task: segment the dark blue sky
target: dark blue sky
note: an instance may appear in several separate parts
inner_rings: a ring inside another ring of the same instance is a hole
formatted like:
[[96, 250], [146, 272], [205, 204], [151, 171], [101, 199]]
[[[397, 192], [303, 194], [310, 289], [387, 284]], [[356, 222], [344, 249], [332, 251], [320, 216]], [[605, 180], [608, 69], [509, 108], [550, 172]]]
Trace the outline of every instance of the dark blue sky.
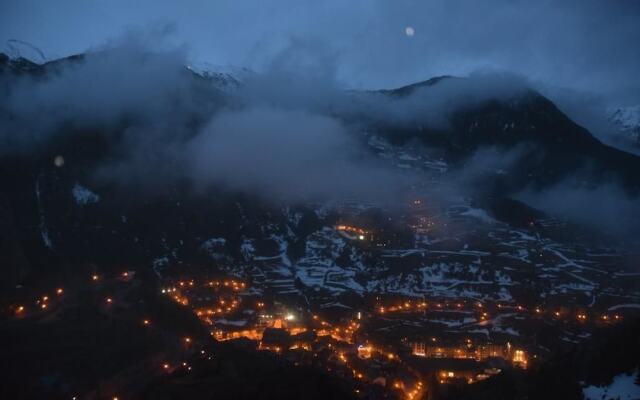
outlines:
[[[120, 36], [126, 29], [157, 30], [169, 26], [171, 31], [165, 43], [186, 46], [191, 59], [219, 65], [238, 65], [260, 70], [292, 43], [303, 49], [300, 62], [321, 62], [347, 86], [365, 88], [395, 86], [443, 74], [463, 75], [478, 69], [494, 68], [510, 70], [544, 84], [587, 92], [606, 97], [609, 103], [640, 104], [640, 1], [554, 0], [523, 1], [519, 0], [447, 0], [437, 1], [415, 0], [282, 0], [276, 1], [214, 0], [203, 1], [117, 0], [7, 0], [0, 3], [0, 38], [4, 48], [9, 38], [26, 41], [40, 48], [49, 59], [99, 47]], [[405, 29], [412, 26], [416, 34], [408, 36]]]

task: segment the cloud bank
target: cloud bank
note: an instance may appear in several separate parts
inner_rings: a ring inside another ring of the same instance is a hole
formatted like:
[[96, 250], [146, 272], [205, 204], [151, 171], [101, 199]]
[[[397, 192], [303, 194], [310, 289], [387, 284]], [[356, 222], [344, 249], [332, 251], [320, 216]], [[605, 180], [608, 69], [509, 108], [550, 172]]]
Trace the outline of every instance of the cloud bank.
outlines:
[[218, 186], [235, 191], [261, 194], [273, 200], [291, 202], [308, 200], [359, 199], [387, 200], [398, 194], [411, 178], [388, 169], [360, 148], [357, 131], [332, 114], [334, 106], [344, 101], [345, 91], [338, 87], [325, 52], [316, 52], [314, 44], [304, 43], [286, 50], [267, 72], [249, 76], [240, 89], [230, 94], [218, 89], [217, 82], [205, 79], [187, 70], [184, 49], [156, 50], [142, 36], [129, 34], [108, 46], [87, 54], [81, 59], [48, 66], [44, 76], [3, 76], [9, 89], [0, 103], [0, 110], [5, 117], [0, 137], [8, 146], [3, 147], [4, 154], [15, 152], [36, 154], [55, 138], [86, 132], [104, 137], [112, 148], [108, 158], [101, 162], [94, 178], [140, 190], [160, 189], [185, 178], [199, 191]]
[[[53, 138], [81, 131], [104, 136], [113, 147], [108, 157], [101, 162], [93, 178], [144, 192], [165, 188], [175, 182], [188, 182], [195, 190], [206, 191], [210, 188], [257, 194], [278, 202], [297, 202], [327, 200], [398, 201], [425, 179], [420, 173], [397, 169], [365, 151], [363, 129], [372, 121], [414, 129], [418, 127], [446, 130], [449, 118], [454, 111], [476, 105], [489, 99], [509, 100], [529, 90], [530, 82], [520, 76], [508, 73], [474, 73], [467, 79], [448, 78], [432, 86], [419, 86], [399, 94], [348, 91], [339, 81], [338, 56], [321, 42], [298, 40], [284, 50], [261, 72], [247, 75], [242, 85], [235, 91], [221, 91], [215, 80], [202, 78], [186, 68], [188, 51], [181, 47], [158, 48], [148, 37], [128, 33], [120, 39], [85, 55], [83, 59], [49, 66], [45, 76], [3, 77], [6, 90], [0, 99], [2, 151], [35, 154]], [[550, 191], [525, 193], [523, 200], [550, 213], [559, 213], [581, 222], [591, 222], [600, 227], [616, 228], [607, 221], [633, 214], [638, 208], [636, 200], [627, 197], [616, 187], [606, 187], [587, 193], [562, 187]], [[459, 169], [450, 173], [442, 201], [459, 196], [474, 196], [486, 175], [502, 173], [518, 160], [524, 150], [519, 147], [508, 152], [495, 148], [480, 150]], [[565, 198], [600, 200], [578, 207], [561, 208]], [[597, 212], [592, 210], [600, 201], [612, 206]]]
[[[395, 87], [439, 75], [466, 75], [473, 71], [487, 67], [512, 71], [548, 85], [604, 95], [619, 102], [640, 103], [640, 83], [636, 77], [640, 66], [640, 50], [634, 45], [640, 37], [640, 4], [636, 1], [571, 0], [559, 2], [552, 0], [529, 1], [493, 0], [478, 2], [473, 0], [403, 1], [371, 0], [341, 1], [279, 0], [268, 5], [256, 0], [190, 1], [179, 3], [139, 0], [135, 5], [123, 0], [105, 2], [67, 1], [64, 8], [45, 0], [29, 0], [2, 4], [1, 8], [0, 41], [17, 39], [38, 45], [51, 58], [82, 52], [100, 45], [120, 33], [124, 27], [145, 26], [162, 22], [174, 24], [176, 31], [174, 42], [188, 43], [190, 58], [225, 65], [240, 65], [262, 71], [296, 38], [313, 39], [331, 49], [337, 60], [337, 75], [348, 87], [357, 88]], [[414, 29], [414, 36], [406, 36], [405, 29], [408, 25]]]

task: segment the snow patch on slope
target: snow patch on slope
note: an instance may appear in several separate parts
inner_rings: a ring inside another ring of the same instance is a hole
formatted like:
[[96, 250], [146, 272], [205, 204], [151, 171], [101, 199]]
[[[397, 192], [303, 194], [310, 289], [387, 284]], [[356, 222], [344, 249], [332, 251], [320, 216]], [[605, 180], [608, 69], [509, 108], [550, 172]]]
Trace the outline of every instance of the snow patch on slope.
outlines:
[[35, 184], [35, 190], [38, 208], [38, 212], [40, 221], [40, 230], [42, 239], [45, 246], [50, 249], [53, 249], [53, 245], [50, 237], [46, 223], [45, 214], [43, 206], [41, 197], [40, 184], [40, 176], [37, 177]]
[[640, 398], [640, 387], [634, 382], [638, 374], [638, 370], [630, 374], [622, 374], [615, 376], [612, 383], [608, 386], [599, 387], [597, 386], [589, 386], [584, 388], [583, 391], [584, 399], [589, 400], [636, 400]]
[[636, 106], [615, 108], [609, 109], [609, 120], [619, 129], [622, 134], [626, 136], [634, 142], [640, 144], [640, 105], [634, 105]]
[[489, 215], [486, 211], [482, 209], [474, 208], [469, 207], [467, 211], [460, 213], [460, 215], [475, 218], [485, 223], [496, 223], [497, 221]]
[[217, 260], [225, 258], [224, 249], [226, 242], [226, 238], [211, 238], [203, 243], [201, 247], [204, 250], [213, 258]]
[[77, 205], [84, 205], [96, 203], [100, 200], [100, 196], [93, 192], [89, 189], [81, 185], [80, 183], [76, 182], [72, 189], [72, 193]]

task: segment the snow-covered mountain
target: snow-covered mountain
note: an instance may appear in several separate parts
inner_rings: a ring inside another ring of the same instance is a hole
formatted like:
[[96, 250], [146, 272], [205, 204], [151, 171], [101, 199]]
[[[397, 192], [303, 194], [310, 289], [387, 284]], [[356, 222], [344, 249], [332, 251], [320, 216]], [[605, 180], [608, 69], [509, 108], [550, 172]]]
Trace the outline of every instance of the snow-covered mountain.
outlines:
[[611, 108], [608, 111], [610, 121], [619, 129], [620, 133], [637, 145], [640, 145], [640, 105], [635, 105], [635, 106]]
[[227, 65], [218, 65], [207, 62], [197, 61], [191, 61], [186, 67], [191, 71], [204, 78], [209, 79], [213, 82], [217, 88], [225, 92], [232, 92], [236, 90], [249, 78], [255, 74], [254, 72], [246, 68]]

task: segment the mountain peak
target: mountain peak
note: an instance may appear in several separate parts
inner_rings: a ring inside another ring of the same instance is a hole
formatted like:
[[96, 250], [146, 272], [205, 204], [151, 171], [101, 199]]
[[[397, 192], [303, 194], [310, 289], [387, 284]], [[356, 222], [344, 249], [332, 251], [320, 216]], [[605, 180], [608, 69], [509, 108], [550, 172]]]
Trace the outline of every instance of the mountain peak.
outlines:
[[229, 65], [218, 65], [207, 62], [191, 62], [185, 67], [189, 70], [197, 75], [215, 82], [218, 89], [228, 92], [237, 90], [246, 80], [246, 79], [255, 73], [248, 68]]
[[616, 107], [608, 109], [609, 120], [618, 128], [620, 132], [635, 144], [640, 145], [640, 105], [634, 105], [636, 106], [620, 107]]
[[397, 88], [380, 90], [379, 92], [384, 94], [402, 97], [409, 95], [413, 93], [420, 88], [432, 86], [444, 80], [449, 79], [460, 79], [454, 76], [446, 75], [441, 75], [443, 76], [438, 76], [422, 81], [402, 86]]

